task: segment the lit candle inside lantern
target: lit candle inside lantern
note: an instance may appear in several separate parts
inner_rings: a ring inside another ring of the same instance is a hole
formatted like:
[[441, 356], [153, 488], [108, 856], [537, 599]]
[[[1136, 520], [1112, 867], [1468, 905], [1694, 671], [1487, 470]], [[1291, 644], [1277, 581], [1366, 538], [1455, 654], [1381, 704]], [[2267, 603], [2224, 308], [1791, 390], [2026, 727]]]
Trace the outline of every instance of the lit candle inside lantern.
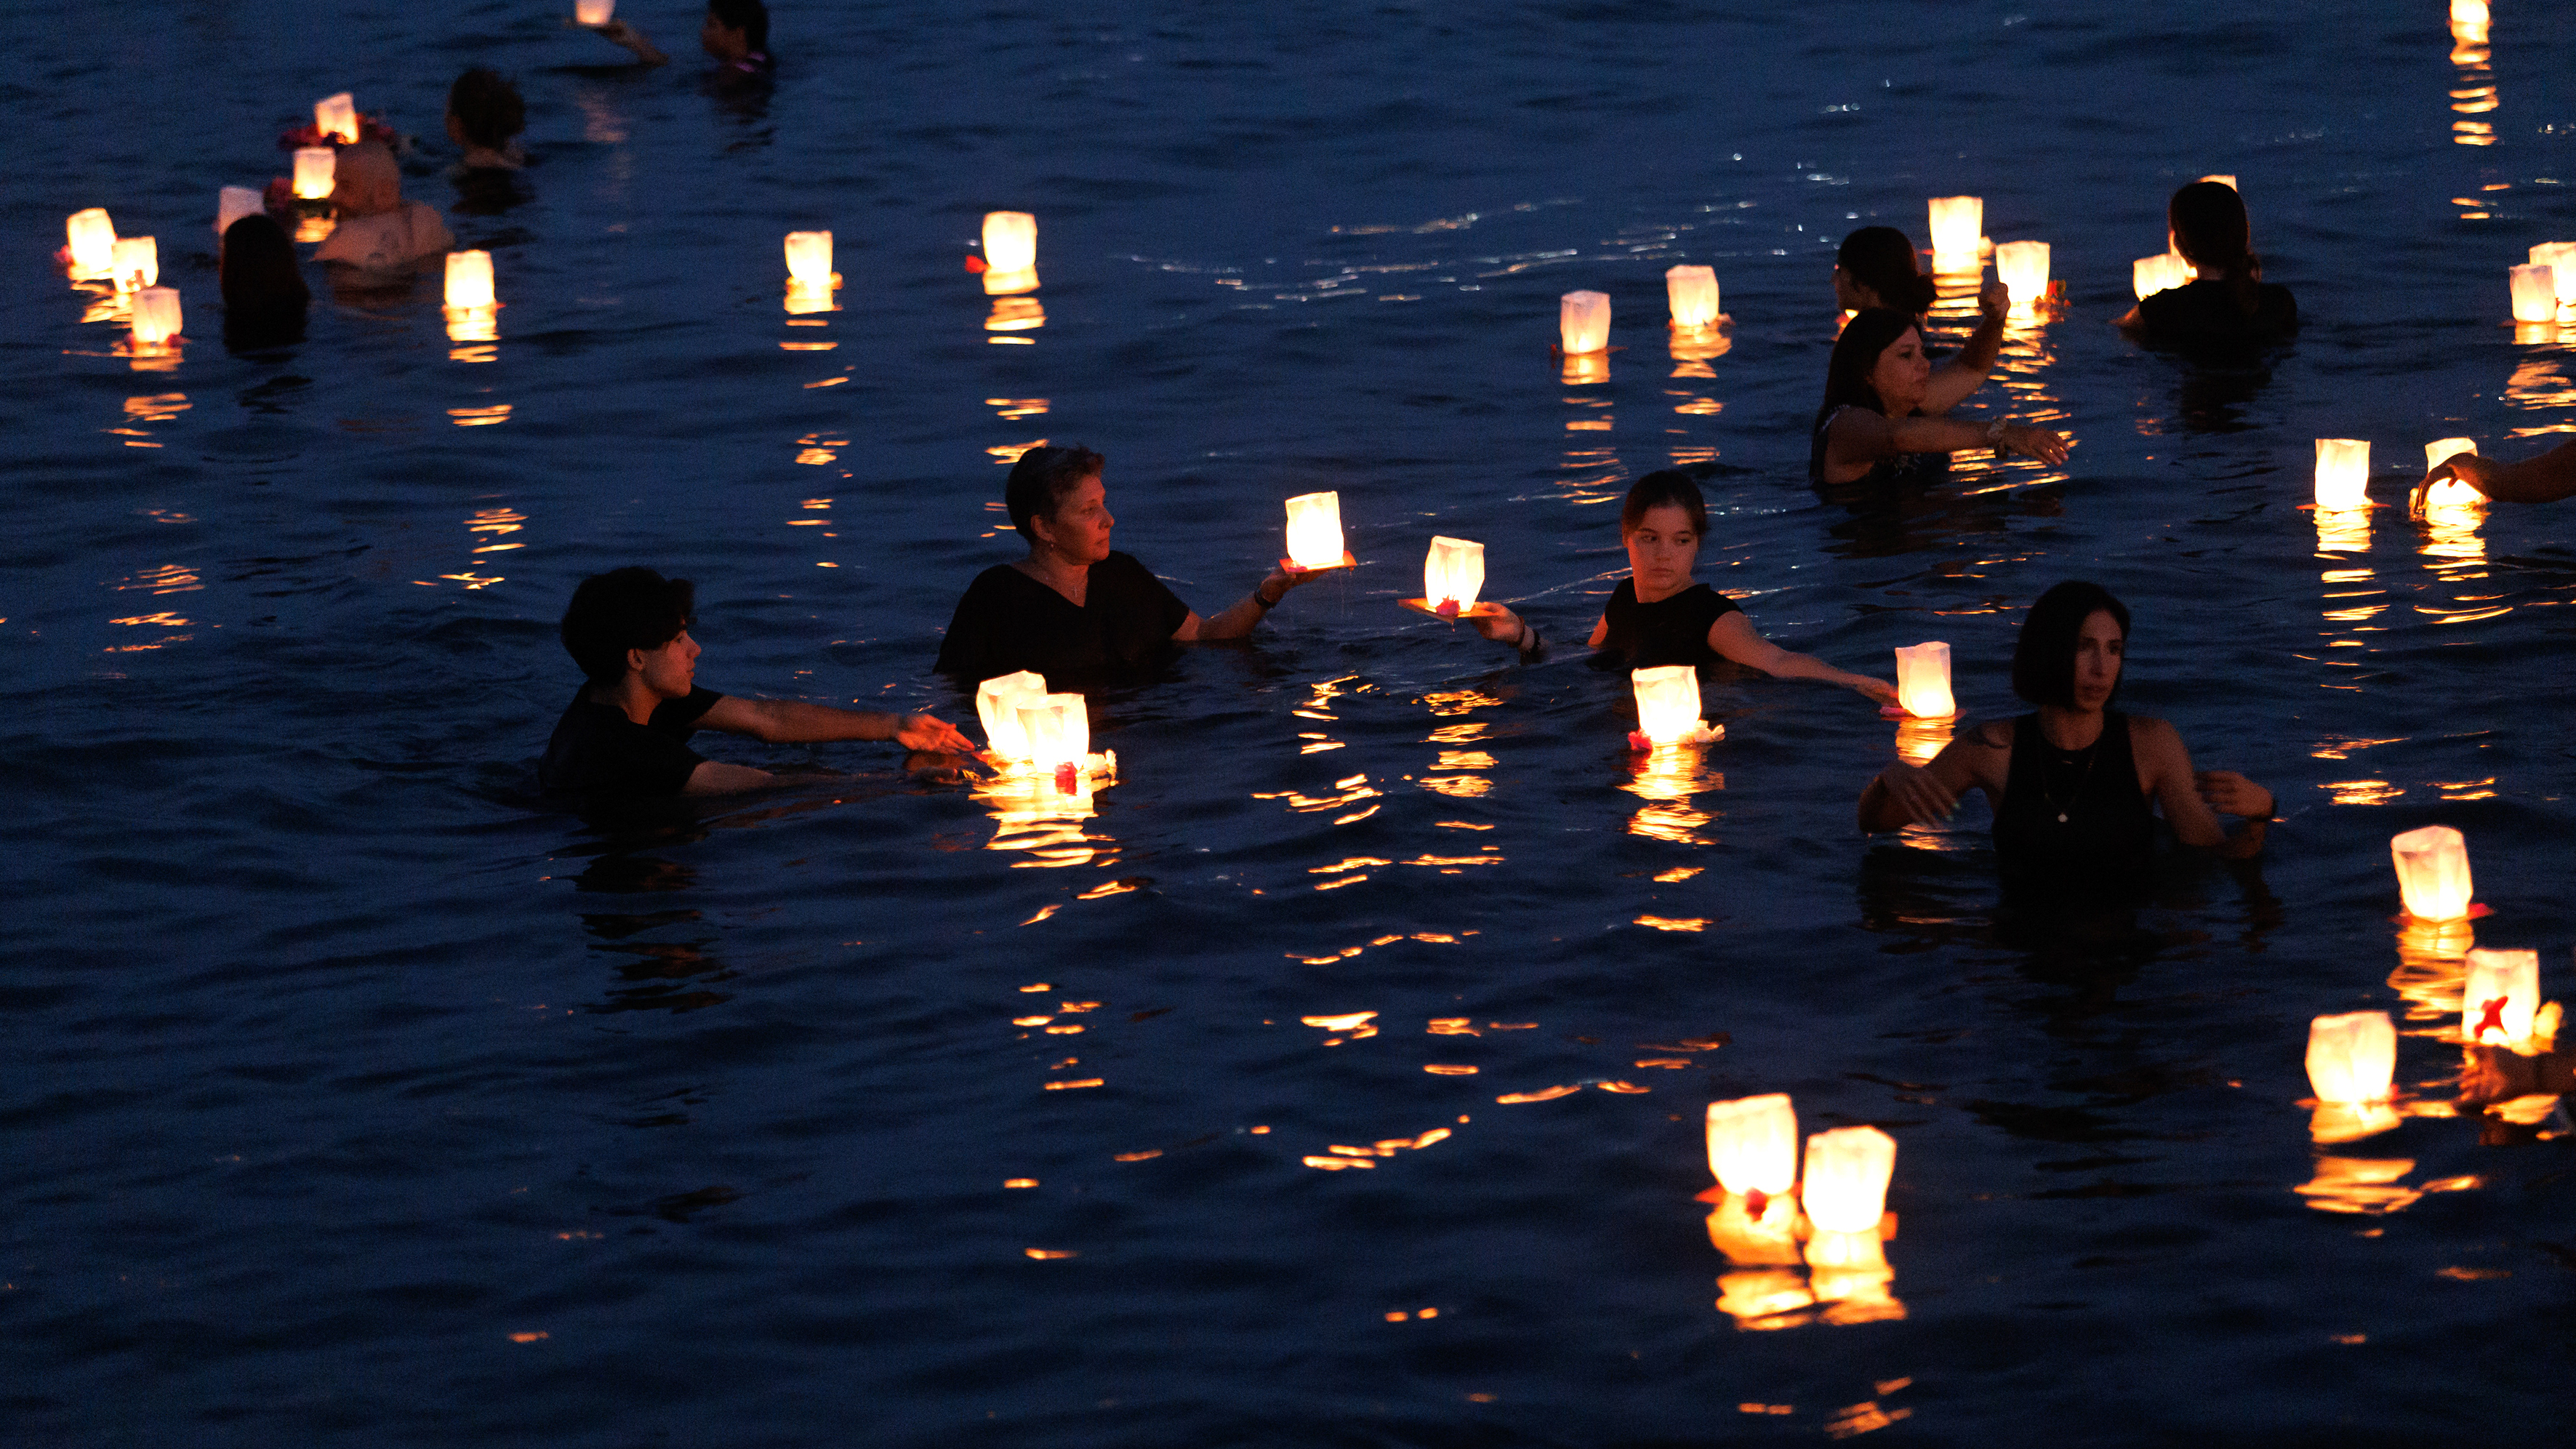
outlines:
[[1946, 642], [1935, 641], [1895, 649], [1900, 704], [1911, 717], [1931, 719], [1947, 718], [1958, 713], [1950, 683], [1950, 650]]
[[1338, 507], [1338, 493], [1327, 491], [1287, 499], [1286, 547], [1289, 561], [1300, 570], [1316, 570], [1340, 566], [1345, 560], [1345, 544]]
[[588, 27], [604, 26], [610, 22], [614, 15], [615, 0], [576, 0], [576, 23]]
[[1716, 326], [1720, 316], [1720, 288], [1712, 266], [1676, 265], [1666, 272], [1671, 325], [1675, 329], [1693, 330]]
[[2185, 285], [2188, 279], [2184, 259], [2172, 251], [2154, 256], [2141, 258], [2133, 262], [2133, 289], [2140, 300], [2156, 293]]
[[2384, 1100], [2391, 1097], [2397, 1038], [2391, 1017], [2384, 1011], [2367, 1011], [2318, 1017], [2313, 1019], [2304, 1062], [2315, 1098], [2326, 1104], [2353, 1105]]
[[1560, 317], [1561, 351], [1570, 356], [1597, 353], [1607, 350], [1610, 321], [1610, 300], [1605, 293], [1580, 290], [1564, 294], [1560, 301]]
[[104, 276], [112, 267], [116, 235], [108, 212], [102, 208], [91, 208], [69, 215], [66, 225], [67, 241], [73, 271]]
[[486, 250], [450, 252], [446, 257], [444, 290], [446, 307], [459, 309], [488, 308], [496, 305], [491, 256]]
[[219, 239], [235, 221], [245, 216], [264, 213], [265, 201], [263, 194], [258, 188], [226, 186], [220, 189], [218, 214], [215, 225]]
[[2050, 244], [2036, 241], [2019, 241], [1998, 244], [1993, 251], [1997, 278], [2009, 291], [2012, 311], [2019, 315], [2036, 315], [2047, 294], [2050, 272]]
[[1436, 611], [1447, 609], [1462, 615], [1474, 610], [1485, 574], [1483, 544], [1436, 535], [1430, 542], [1425, 561], [1425, 605]]
[[156, 286], [134, 292], [130, 305], [131, 340], [139, 346], [162, 346], [180, 335], [182, 320], [181, 298], [178, 290]]
[[1710, 1171], [1727, 1193], [1740, 1197], [1756, 1192], [1775, 1197], [1786, 1193], [1796, 1184], [1798, 1147], [1797, 1126], [1791, 1097], [1775, 1093], [1708, 1104], [1705, 1119], [1706, 1147]]
[[1819, 1230], [1836, 1233], [1873, 1232], [1880, 1226], [1896, 1148], [1893, 1138], [1873, 1127], [1859, 1126], [1817, 1133], [1808, 1138], [1799, 1198], [1810, 1221]]
[[344, 92], [318, 100], [314, 107], [317, 131], [327, 138], [336, 136], [342, 144], [354, 144], [361, 138], [352, 95]]
[[1936, 270], [1963, 270], [1978, 265], [1982, 235], [1982, 198], [1972, 196], [1933, 197], [1929, 201], [1929, 229]]
[[987, 737], [989, 751], [997, 757], [1015, 762], [1028, 760], [1030, 753], [1027, 736], [1020, 723], [1019, 710], [1025, 705], [1038, 704], [1048, 693], [1043, 675], [1026, 670], [982, 681], [977, 690], [976, 707]]
[[1086, 699], [1079, 693], [1050, 693], [1022, 699], [1017, 710], [1031, 765], [1041, 774], [1055, 773], [1070, 765], [1078, 775], [1084, 773], [1088, 756], [1089, 735]]
[[2319, 511], [2332, 511], [2368, 507], [2369, 442], [2361, 439], [2315, 439], [2314, 503]]
[[2493, 950], [2472, 947], [2466, 955], [2466, 978], [2463, 996], [2463, 1036], [2468, 1044], [2512, 1044], [2529, 1039], [2539, 1004], [2537, 950]]
[[1654, 746], [1689, 741], [1702, 733], [1701, 704], [1696, 671], [1690, 664], [1639, 668], [1632, 671], [1632, 684], [1639, 721], [1638, 731]]
[[294, 152], [293, 193], [299, 200], [327, 200], [333, 192], [336, 164], [336, 150], [328, 146], [299, 148]]
[[790, 232], [785, 235], [785, 258], [792, 289], [809, 293], [830, 291], [832, 284], [832, 233], [828, 230]]
[[2465, 918], [2471, 909], [2472, 877], [2462, 832], [2448, 826], [2430, 825], [2393, 836], [2391, 849], [2406, 914], [2422, 921], [2444, 921]]
[[2511, 268], [2510, 279], [2513, 319], [2518, 322], [2550, 322], [2555, 320], [2557, 312], [2557, 288], [2553, 267], [2545, 265], [2522, 265]]
[[111, 269], [115, 286], [119, 292], [131, 292], [155, 285], [158, 278], [156, 238], [147, 237], [118, 237], [113, 248]]

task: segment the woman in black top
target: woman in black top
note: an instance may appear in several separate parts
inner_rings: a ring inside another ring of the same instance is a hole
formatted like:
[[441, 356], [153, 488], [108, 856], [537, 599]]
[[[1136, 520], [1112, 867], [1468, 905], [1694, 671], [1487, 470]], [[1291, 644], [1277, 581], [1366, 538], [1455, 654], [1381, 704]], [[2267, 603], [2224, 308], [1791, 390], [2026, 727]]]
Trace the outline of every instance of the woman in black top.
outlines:
[[[2153, 806], [2160, 805], [2177, 839], [2231, 858], [2257, 853], [2275, 805], [2271, 793], [2235, 771], [2194, 772], [2187, 749], [2169, 722], [2111, 710], [2121, 674], [2130, 617], [2124, 606], [2099, 585], [2069, 581], [2046, 591], [2026, 616], [2013, 661], [2014, 691], [2038, 709], [2011, 722], [1990, 722], [1961, 732], [1925, 767], [1892, 761], [1865, 789], [1858, 805], [1861, 827], [1872, 832], [1944, 822], [1969, 787], [1983, 788], [1992, 806], [1997, 861], [2008, 882], [2066, 891], [2136, 883], [2154, 853]], [[2232, 835], [2222, 830], [2212, 811], [2244, 817], [2246, 823]]]
[[2053, 465], [2064, 462], [2067, 443], [2053, 431], [1998, 419], [1983, 426], [1943, 416], [1976, 388], [1984, 373], [1959, 370], [1955, 361], [1936, 370], [1924, 352], [1918, 323], [1912, 315], [1885, 307], [1861, 310], [1847, 322], [1830, 359], [1824, 400], [1816, 415], [1811, 439], [1810, 480], [1821, 485], [1898, 481], [1944, 472], [1950, 453], [1982, 445], [2003, 447]]
[[2231, 185], [2203, 180], [2180, 188], [2170, 200], [2168, 215], [2174, 246], [2198, 273], [2198, 280], [2144, 297], [2118, 324], [2152, 342], [2271, 342], [2287, 337], [2299, 326], [2296, 302], [2286, 286], [2261, 282], [2261, 261], [2250, 249], [2250, 224], [2241, 196]]
[[[1894, 686], [1878, 679], [1837, 670], [1814, 657], [1781, 649], [1758, 634], [1737, 604], [1691, 577], [1706, 526], [1705, 501], [1690, 476], [1677, 470], [1661, 470], [1640, 478], [1624, 499], [1620, 524], [1633, 572], [1616, 586], [1588, 642], [1608, 660], [1630, 669], [1678, 664], [1705, 665], [1728, 659], [1774, 676], [1818, 679], [1852, 688], [1883, 703], [1895, 703]], [[1469, 620], [1486, 638], [1515, 644], [1525, 655], [1537, 653], [1539, 642], [1536, 630], [1508, 608]]]

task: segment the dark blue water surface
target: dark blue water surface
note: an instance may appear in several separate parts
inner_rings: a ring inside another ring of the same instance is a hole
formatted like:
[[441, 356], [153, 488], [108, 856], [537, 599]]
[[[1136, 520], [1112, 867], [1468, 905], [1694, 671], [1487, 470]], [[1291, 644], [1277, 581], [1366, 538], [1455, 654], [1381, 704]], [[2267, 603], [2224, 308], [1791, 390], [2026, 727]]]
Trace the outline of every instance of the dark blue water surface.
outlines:
[[[2469, 835], [2487, 945], [2540, 947], [2549, 991], [2571, 989], [2567, 509], [2321, 531], [2307, 501], [2312, 438], [2370, 438], [2384, 505], [2443, 435], [2520, 457], [2576, 425], [2567, 347], [2507, 326], [2506, 267], [2576, 228], [2576, 23], [2565, 8], [2498, 0], [2491, 49], [2454, 44], [2439, 0], [2354, 6], [1427, 4], [779, 7], [774, 95], [711, 93], [686, 4], [621, 6], [679, 60], [643, 73], [542, 5], [205, 4], [13, 6], [0, 25], [0, 86], [19, 128], [0, 227], [9, 506], [0, 603], [12, 823], [0, 1008], [0, 1438], [20, 1444], [1677, 1444], [1883, 1432], [1889, 1442], [2420, 1442], [2563, 1417], [2576, 1191], [2555, 1131], [2453, 1114], [2459, 947], [2398, 938], [2388, 836], [2439, 821]], [[1565, 649], [1536, 667], [1396, 607], [1433, 532], [1485, 541], [1492, 594], [1577, 637], [1622, 569], [1614, 500], [1636, 474], [1706, 464], [1715, 524], [1700, 569], [1778, 642], [1885, 675], [1893, 645], [1949, 640], [1969, 717], [2014, 713], [2004, 668], [2022, 609], [2061, 577], [2099, 579], [2136, 610], [2128, 703], [2277, 790], [2285, 814], [2256, 870], [2177, 863], [2148, 910], [2087, 937], [2000, 923], [1981, 805], [1949, 831], [1864, 840], [1851, 801], [1900, 733], [1850, 692], [1732, 671], [1706, 687], [1724, 743], [1640, 769], [1625, 684]], [[1004, 460], [1039, 437], [1103, 449], [1120, 541], [1213, 614], [1278, 556], [1282, 497], [1336, 488], [1362, 568], [1297, 593], [1248, 646], [1194, 650], [1163, 681], [1092, 701], [1125, 778], [1076, 821], [901, 775], [884, 747], [708, 744], [722, 759], [846, 773], [688, 822], [597, 828], [536, 799], [531, 764], [576, 681], [552, 628], [583, 574], [638, 561], [698, 580], [704, 681], [724, 691], [972, 715], [927, 669], [965, 582], [1018, 551], [998, 511]], [[2051, 241], [2065, 315], [2019, 330], [1969, 414], [2049, 421], [2077, 440], [2064, 470], [1970, 456], [1947, 482], [1896, 497], [1820, 499], [1803, 471], [1832, 331], [1830, 247], [1867, 220], [1923, 232], [1927, 195], [1982, 194], [1990, 237]], [[406, 186], [496, 259], [499, 341], [451, 343], [433, 279], [408, 296], [316, 300], [309, 341], [279, 354], [225, 352], [209, 230], [217, 188], [283, 172], [275, 137], [336, 89], [420, 139]], [[1887, 1304], [1724, 1312], [1701, 1203], [1706, 1101], [1787, 1090], [1807, 1128], [1873, 1122], [1899, 1140]], [[2262, 365], [2210, 370], [2137, 349], [2111, 328], [2178, 183], [2237, 175], [2269, 277], [2296, 289], [2308, 328]], [[2401, 1081], [2432, 1107], [2366, 1142], [2312, 1145], [2300, 1058], [2312, 1014], [2398, 1009]], [[174, 369], [133, 367], [117, 320], [50, 265], [66, 213], [95, 204], [158, 245], [192, 337]], [[444, 87], [474, 61], [514, 73], [529, 102], [527, 200], [471, 213], [445, 175]], [[1043, 327], [1003, 332], [964, 262], [987, 209], [1038, 215]], [[1697, 363], [1667, 351], [1660, 273], [1678, 260], [1718, 269], [1733, 346]], [[1610, 380], [1568, 387], [1549, 354], [1559, 292], [1614, 296]], [[786, 313], [780, 236], [835, 231], [840, 309]]]

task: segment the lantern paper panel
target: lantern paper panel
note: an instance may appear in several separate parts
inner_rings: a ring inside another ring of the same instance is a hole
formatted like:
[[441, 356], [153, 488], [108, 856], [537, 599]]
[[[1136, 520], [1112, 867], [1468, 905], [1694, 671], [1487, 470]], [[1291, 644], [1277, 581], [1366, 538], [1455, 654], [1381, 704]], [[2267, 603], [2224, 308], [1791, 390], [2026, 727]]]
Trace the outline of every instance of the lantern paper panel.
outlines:
[[2467, 954], [2463, 1006], [2463, 1036], [2468, 1044], [2510, 1045], [2529, 1039], [2538, 1007], [2538, 951], [2472, 948]]
[[314, 107], [317, 131], [327, 139], [336, 137], [340, 144], [354, 144], [361, 138], [352, 94], [344, 92], [318, 100]]
[[1345, 543], [1338, 506], [1338, 493], [1327, 491], [1287, 499], [1286, 543], [1288, 558], [1300, 570], [1315, 570], [1340, 566], [1345, 560]]
[[2545, 265], [2523, 265], [2510, 268], [2512, 315], [2515, 322], [2551, 322], [2556, 319], [2557, 293], [2553, 267]]
[[2556, 300], [2561, 307], [2576, 303], [2576, 242], [2546, 242], [2531, 246], [2528, 259], [2531, 264], [2550, 266]]
[[2313, 1018], [2304, 1062], [2313, 1093], [2320, 1102], [2345, 1105], [2382, 1101], [2392, 1096], [2397, 1035], [2390, 1015], [2386, 1011], [2367, 1011]]
[[2481, 26], [2490, 24], [2490, 11], [2488, 0], [2450, 0], [2449, 17], [2454, 24]]
[[1712, 266], [1675, 265], [1666, 272], [1671, 327], [1688, 330], [1708, 328], [1716, 325], [1720, 317], [1720, 288]]
[[1814, 1227], [1825, 1232], [1854, 1233], [1876, 1231], [1882, 1218], [1896, 1150], [1894, 1139], [1876, 1128], [1861, 1126], [1816, 1133], [1808, 1139], [1800, 1193], [1802, 1205]]
[[1035, 261], [1036, 227], [1033, 214], [1020, 212], [998, 211], [985, 215], [982, 226], [982, 242], [984, 259], [989, 271], [1009, 273], [1033, 270]]
[[332, 146], [298, 148], [293, 154], [293, 194], [300, 200], [327, 200], [333, 193], [336, 167], [336, 151]]
[[1704, 736], [1697, 673], [1691, 664], [1640, 668], [1632, 671], [1632, 684], [1639, 721], [1638, 732], [1654, 745], [1689, 742]]
[[220, 189], [217, 219], [215, 225], [218, 236], [222, 236], [234, 222], [246, 216], [265, 213], [265, 197], [258, 188], [226, 186]]
[[459, 309], [488, 308], [496, 305], [491, 256], [486, 250], [450, 252], [446, 257], [444, 291], [446, 306]]
[[1425, 561], [1425, 604], [1435, 610], [1452, 603], [1460, 615], [1474, 609], [1485, 575], [1483, 544], [1436, 535], [1430, 542]]
[[1793, 1103], [1787, 1094], [1775, 1093], [1709, 1103], [1705, 1116], [1706, 1147], [1711, 1173], [1726, 1191], [1738, 1197], [1757, 1191], [1773, 1197], [1785, 1194], [1796, 1184], [1798, 1137]]
[[576, 23], [588, 27], [606, 26], [614, 16], [615, 0], [576, 0]]
[[2370, 443], [2366, 440], [2338, 439], [2316, 439], [2315, 443], [2314, 505], [2319, 511], [2364, 508], [2370, 503], [2367, 494]]
[[1017, 710], [1031, 766], [1040, 773], [1053, 773], [1070, 765], [1078, 775], [1086, 773], [1089, 737], [1087, 707], [1084, 696], [1077, 693], [1057, 693], [1022, 699]]
[[2451, 826], [2430, 825], [2393, 836], [2390, 845], [2406, 914], [2420, 921], [2447, 921], [2466, 917], [2471, 910], [2472, 876], [2463, 835]]
[[1938, 719], [1956, 715], [1957, 709], [1950, 685], [1950, 647], [1944, 642], [1933, 641], [1895, 649], [1900, 706], [1915, 718]]
[[130, 321], [132, 341], [141, 346], [162, 346], [180, 335], [182, 320], [181, 297], [176, 289], [154, 286], [134, 292], [130, 305]]
[[2428, 473], [2455, 455], [2477, 453], [2475, 440], [2464, 437], [2456, 437], [2439, 440], [2425, 445], [2426, 469]]
[[833, 250], [832, 233], [828, 230], [787, 232], [784, 244], [785, 256], [791, 287], [808, 292], [831, 290], [833, 278], [832, 263]]
[[69, 216], [66, 223], [67, 245], [72, 269], [77, 272], [104, 276], [112, 268], [116, 236], [109, 214], [104, 208], [89, 208]]
[[1560, 301], [1560, 349], [1569, 356], [1598, 353], [1606, 350], [1611, 317], [1610, 300], [1607, 294], [1595, 291], [1580, 290], [1563, 294]]
[[157, 246], [155, 237], [118, 237], [113, 248], [111, 270], [116, 289], [121, 292], [131, 292], [155, 285], [158, 279]]
[[2027, 316], [2036, 314], [2046, 297], [2050, 275], [2050, 244], [2038, 241], [2018, 241], [1998, 244], [1993, 250], [1997, 278], [2008, 289], [2013, 313]]
[[1929, 230], [1936, 268], [1951, 270], [1963, 269], [1978, 262], [1982, 237], [1982, 198], [1972, 196], [1933, 197], [1929, 201]]
[[2169, 252], [2139, 259], [2133, 263], [2133, 289], [2140, 300], [2159, 292], [2183, 286], [2187, 283], [2186, 264], [2178, 254]]
[[1031, 756], [1026, 734], [1021, 725], [1018, 712], [1023, 705], [1038, 703], [1048, 692], [1043, 675], [1025, 670], [983, 681], [977, 689], [976, 706], [992, 754], [1009, 761], [1025, 761]]

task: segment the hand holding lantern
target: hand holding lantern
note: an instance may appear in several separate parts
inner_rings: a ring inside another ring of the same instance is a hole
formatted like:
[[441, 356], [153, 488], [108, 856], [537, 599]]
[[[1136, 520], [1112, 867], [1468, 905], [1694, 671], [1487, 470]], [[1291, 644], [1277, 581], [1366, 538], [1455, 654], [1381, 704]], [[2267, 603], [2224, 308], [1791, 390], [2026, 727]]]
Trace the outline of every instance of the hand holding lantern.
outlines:
[[1328, 491], [1293, 497], [1287, 500], [1286, 557], [1282, 562], [1283, 572], [1315, 571], [1350, 565], [1356, 561], [1346, 550], [1338, 505], [1338, 492]]
[[1982, 198], [1972, 196], [1933, 197], [1929, 201], [1929, 231], [1936, 270], [1963, 271], [1979, 267], [1982, 235]]

